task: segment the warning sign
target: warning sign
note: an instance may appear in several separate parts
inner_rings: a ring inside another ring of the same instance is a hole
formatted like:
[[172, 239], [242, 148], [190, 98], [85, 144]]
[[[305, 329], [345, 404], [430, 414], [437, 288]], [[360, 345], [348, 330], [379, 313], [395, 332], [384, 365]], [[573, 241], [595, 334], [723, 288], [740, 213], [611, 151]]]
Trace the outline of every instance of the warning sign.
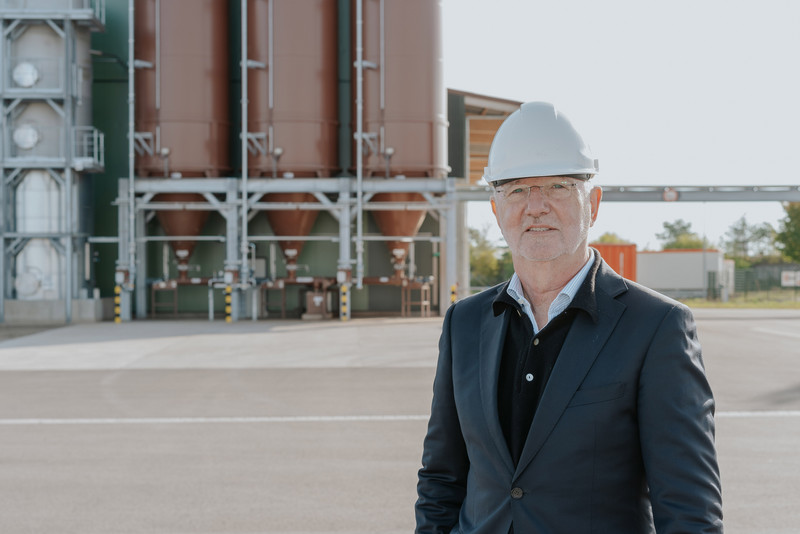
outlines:
[[781, 271], [781, 287], [800, 287], [800, 271]]

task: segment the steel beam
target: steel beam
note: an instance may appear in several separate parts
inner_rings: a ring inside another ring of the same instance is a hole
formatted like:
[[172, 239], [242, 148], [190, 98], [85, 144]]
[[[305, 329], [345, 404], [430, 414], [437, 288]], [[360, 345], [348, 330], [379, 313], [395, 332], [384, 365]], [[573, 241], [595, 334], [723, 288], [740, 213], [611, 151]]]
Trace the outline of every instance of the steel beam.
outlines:
[[[603, 192], [603, 202], [612, 202], [736, 202], [759, 201], [796, 202], [800, 201], [800, 186], [788, 185], [742, 186], [721, 185], [711, 186], [615, 186], [601, 185]], [[486, 186], [459, 187], [455, 193], [459, 201], [488, 201], [492, 193], [491, 188]]]
[[779, 185], [761, 186], [722, 186], [603, 186], [603, 201], [667, 202], [723, 202], [774, 201], [788, 201], [795, 202], [800, 201], [800, 186]]

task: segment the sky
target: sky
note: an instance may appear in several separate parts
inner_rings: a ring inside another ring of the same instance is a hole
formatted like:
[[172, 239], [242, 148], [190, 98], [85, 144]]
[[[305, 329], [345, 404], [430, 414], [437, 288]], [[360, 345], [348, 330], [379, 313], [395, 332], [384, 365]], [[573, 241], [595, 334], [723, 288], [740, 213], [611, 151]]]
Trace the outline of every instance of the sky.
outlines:
[[[519, 101], [543, 100], [552, 102], [574, 122], [600, 163], [600, 174], [593, 179], [600, 185], [800, 185], [800, 69], [797, 62], [800, 49], [800, 3], [795, 0], [551, 0], [443, 0], [444, 77], [445, 87]], [[715, 245], [743, 214], [749, 224], [771, 223], [776, 229], [785, 214], [779, 202], [671, 202], [605, 202], [590, 236], [590, 241], [609, 231], [637, 244], [640, 249], [660, 250], [662, 242], [655, 235], [663, 230], [663, 223], [682, 219], [691, 223], [691, 229]], [[487, 203], [469, 203], [468, 225], [475, 228], [489, 227], [492, 239], [502, 240]]]

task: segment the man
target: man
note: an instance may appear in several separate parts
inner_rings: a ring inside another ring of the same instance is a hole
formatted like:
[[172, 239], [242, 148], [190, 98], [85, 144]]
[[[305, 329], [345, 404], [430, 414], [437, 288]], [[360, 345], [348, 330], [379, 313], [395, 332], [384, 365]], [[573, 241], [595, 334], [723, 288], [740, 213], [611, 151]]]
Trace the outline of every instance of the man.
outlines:
[[494, 137], [484, 178], [495, 190], [490, 203], [511, 252], [515, 273], [510, 281], [451, 305], [444, 320], [432, 408], [419, 476], [416, 515], [418, 533], [515, 534], [695, 534], [722, 533], [721, 491], [714, 441], [714, 401], [705, 375], [693, 317], [687, 307], [616, 275], [588, 245], [588, 231], [596, 219], [603, 191], [589, 184], [598, 164], [569, 120], [549, 103], [527, 103], [508, 117]]

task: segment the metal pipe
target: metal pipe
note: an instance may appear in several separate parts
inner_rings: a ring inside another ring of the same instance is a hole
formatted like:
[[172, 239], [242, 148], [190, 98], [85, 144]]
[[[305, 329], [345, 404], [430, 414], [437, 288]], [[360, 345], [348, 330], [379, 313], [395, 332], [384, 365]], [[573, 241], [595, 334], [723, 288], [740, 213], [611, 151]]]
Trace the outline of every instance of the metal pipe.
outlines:
[[337, 46], [338, 54], [338, 76], [339, 152], [339, 162], [342, 169], [342, 176], [347, 176], [352, 166], [352, 57], [351, 30], [351, 7], [350, 0], [338, 0], [338, 42]]
[[[458, 242], [458, 219], [457, 200], [455, 194], [455, 178], [445, 178], [448, 189], [446, 196], [446, 201], [450, 204], [450, 208], [446, 210], [444, 219], [446, 230], [444, 234], [446, 236], [445, 243], [445, 274], [446, 286], [457, 287], [458, 273], [457, 264]], [[462, 296], [466, 296], [468, 288], [460, 288], [459, 292]], [[443, 315], [445, 310], [439, 310]], [[446, 302], [443, 298], [442, 302]]]
[[170, 257], [169, 250], [169, 244], [166, 240], [162, 242], [162, 276], [164, 280], [169, 280], [169, 261]]
[[407, 264], [408, 271], [408, 278], [413, 280], [416, 275], [416, 267], [415, 260], [416, 262], [415, 253], [415, 245], [413, 241], [409, 244], [408, 265]]
[[446, 241], [443, 237], [426, 234], [416, 234], [412, 236], [400, 236], [379, 234], [381, 235], [364, 236], [365, 241], [381, 242], [392, 241], [400, 241], [410, 243], [418, 241], [423, 242], [442, 242]]
[[356, 125], [356, 173], [357, 183], [356, 196], [357, 200], [356, 247], [356, 288], [363, 289], [363, 215], [362, 211], [363, 197], [363, 109], [364, 105], [363, 96], [363, 72], [364, 68], [363, 61], [363, 0], [357, 0], [356, 5], [356, 85], [357, 92], [356, 101], [357, 114]]
[[214, 299], [213, 292], [212, 281], [211, 278], [208, 282], [208, 307], [209, 321], [213, 321], [214, 317]]
[[380, 83], [379, 87], [380, 113], [380, 134], [379, 149], [381, 154], [386, 160], [386, 177], [388, 180], [390, 174], [389, 159], [386, 152], [387, 148], [385, 138], [385, 109], [386, 107], [385, 64], [386, 45], [385, 40], [385, 0], [380, 0], [379, 7], [379, 77]]
[[[352, 239], [351, 234], [351, 196], [352, 180], [346, 176], [338, 179], [340, 188], [338, 196], [337, 207], [341, 210], [337, 218], [339, 225], [339, 258], [337, 268], [337, 279], [340, 289], [340, 296], [347, 296], [350, 283], [350, 275], [352, 267], [351, 260], [351, 244]], [[343, 309], [342, 302], [340, 299], [340, 320], [345, 321], [349, 319], [349, 307]]]
[[74, 77], [75, 71], [73, 67], [75, 63], [74, 50], [74, 27], [70, 21], [64, 21], [65, 35], [62, 35], [66, 52], [66, 86], [70, 97], [64, 105], [64, 132], [66, 152], [65, 156], [66, 166], [64, 173], [64, 199], [66, 220], [63, 229], [67, 235], [65, 239], [65, 250], [63, 256], [65, 263], [64, 275], [65, 281], [64, 285], [65, 289], [64, 297], [65, 301], [65, 320], [67, 324], [72, 323], [73, 271], [73, 227], [72, 193], [73, 179], [72, 170], [74, 150], [74, 138], [73, 134], [74, 118]]
[[267, 67], [268, 71], [268, 103], [269, 115], [268, 138], [268, 149], [270, 156], [272, 167], [272, 179], [277, 178], [277, 171], [278, 159], [283, 151], [275, 145], [274, 138], [274, 49], [275, 45], [274, 28], [274, 0], [268, 0], [268, 28], [269, 42], [268, 63]]
[[249, 284], [249, 271], [247, 267], [248, 243], [248, 176], [249, 172], [248, 165], [248, 110], [249, 106], [248, 95], [248, 48], [247, 44], [248, 34], [247, 29], [248, 17], [247, 8], [248, 10], [247, 0], [241, 0], [241, 116], [241, 164], [242, 168], [241, 231], [241, 256], [240, 283]]
[[209, 321], [214, 321], [214, 298], [213, 293], [215, 285], [224, 283], [224, 278], [217, 277], [213, 277], [208, 279], [208, 295], [209, 317]]
[[[136, 269], [136, 276], [132, 284], [132, 292], [135, 299], [136, 317], [144, 319], [147, 315], [147, 270], [144, 266], [142, 269]], [[147, 234], [145, 213], [141, 210], [135, 213], [135, 235], [146, 236]], [[145, 242], [136, 241], [136, 253], [137, 261], [140, 261], [142, 266], [148, 265], [147, 258], [148, 250]]]
[[132, 291], [136, 272], [136, 235], [135, 212], [135, 141], [134, 137], [135, 127], [135, 89], [134, 78], [135, 74], [134, 65], [135, 60], [134, 55], [134, 0], [129, 0], [128, 13], [128, 120], [128, 173], [129, 177], [128, 182], [129, 189], [128, 200], [129, 205], [128, 214], [129, 218], [128, 239], [128, 278], [125, 282], [128, 291]]
[[67, 231], [59, 232], [43, 231], [45, 232], [6, 232], [5, 236], [10, 239], [57, 239], [66, 238], [71, 235], [78, 237], [85, 238], [88, 234], [83, 232], [79, 233], [71, 233]]
[[254, 283], [254, 288], [252, 292], [251, 301], [251, 305], [252, 321], [256, 321], [258, 317], [258, 294], [257, 287]]
[[[448, 209], [449, 205], [444, 202], [435, 202], [431, 203], [423, 202], [377, 202], [372, 204], [366, 203], [363, 210], [370, 211], [424, 211]], [[251, 210], [266, 211], [292, 211], [305, 210], [328, 211], [333, 213], [339, 210], [338, 206], [332, 205], [327, 206], [312, 202], [304, 203], [262, 202], [257, 202], [250, 205]], [[208, 208], [198, 208], [188, 207], [190, 204], [162, 203], [153, 203], [148, 205], [148, 208], [165, 210], [170, 209], [195, 209], [202, 210]]]
[[[250, 192], [263, 194], [281, 192], [296, 192], [300, 190], [305, 192], [331, 194], [355, 193], [355, 184], [349, 179], [342, 182], [342, 178], [296, 178], [289, 180], [272, 180], [268, 178], [252, 178], [248, 185]], [[137, 181], [136, 192], [152, 195], [160, 193], [199, 192], [220, 194], [228, 191], [228, 182], [239, 178], [184, 178], [180, 180], [163, 180], [159, 178], [142, 178]], [[443, 194], [449, 190], [443, 180], [432, 180], [425, 178], [407, 178], [403, 180], [374, 180], [365, 182], [362, 187], [363, 193], [408, 192]], [[483, 201], [487, 201], [492, 192], [487, 186], [468, 188], [463, 199]], [[786, 186], [786, 188], [772, 190], [770, 200], [782, 200], [788, 195], [793, 198], [800, 193], [800, 188]], [[462, 191], [458, 189], [460, 201]]]
[[274, 0], [268, 0], [268, 25], [269, 39], [268, 72], [268, 104], [270, 111], [270, 124], [272, 124], [272, 116], [274, 104], [274, 30]]
[[[274, 160], [275, 155], [274, 148], [274, 129], [272, 123], [272, 109], [270, 106], [270, 123], [268, 126], [267, 138], [268, 148], [268, 153], [270, 154], [272, 165], [272, 178], [277, 178], [277, 164]], [[269, 68], [271, 73], [271, 66], [267, 68]]]
[[247, 278], [249, 281], [251, 272], [252, 272], [253, 283], [252, 300], [252, 320], [255, 321], [258, 315], [257, 308], [257, 286], [255, 282], [256, 253], [256, 247], [255, 243], [248, 243], [249, 250], [252, 255], [248, 260], [247, 268], [248, 274]]
[[310, 236], [310, 235], [288, 236], [290, 235], [284, 236], [264, 235], [266, 236], [254, 236], [250, 239], [253, 241], [268, 242], [291, 241], [304, 241], [327, 242], [331, 242], [335, 243], [340, 241], [339, 236], [327, 235], [328, 236], [320, 235]]
[[385, 36], [385, 0], [380, 0], [379, 12], [380, 24], [380, 33], [379, 37], [380, 47], [380, 63], [379, 67], [380, 71], [380, 106], [382, 115], [381, 119], [382, 125], [384, 121], [383, 114], [385, 110], [385, 71], [384, 66], [386, 65], [385, 58], [386, 49]]
[[156, 0], [155, 13], [155, 91], [155, 109], [160, 111], [160, 45], [160, 22], [161, 0]]
[[275, 242], [271, 242], [269, 246], [269, 259], [270, 257], [269, 267], [270, 279], [273, 280], [277, 279], [277, 264], [276, 260], [277, 256], [277, 247]]

